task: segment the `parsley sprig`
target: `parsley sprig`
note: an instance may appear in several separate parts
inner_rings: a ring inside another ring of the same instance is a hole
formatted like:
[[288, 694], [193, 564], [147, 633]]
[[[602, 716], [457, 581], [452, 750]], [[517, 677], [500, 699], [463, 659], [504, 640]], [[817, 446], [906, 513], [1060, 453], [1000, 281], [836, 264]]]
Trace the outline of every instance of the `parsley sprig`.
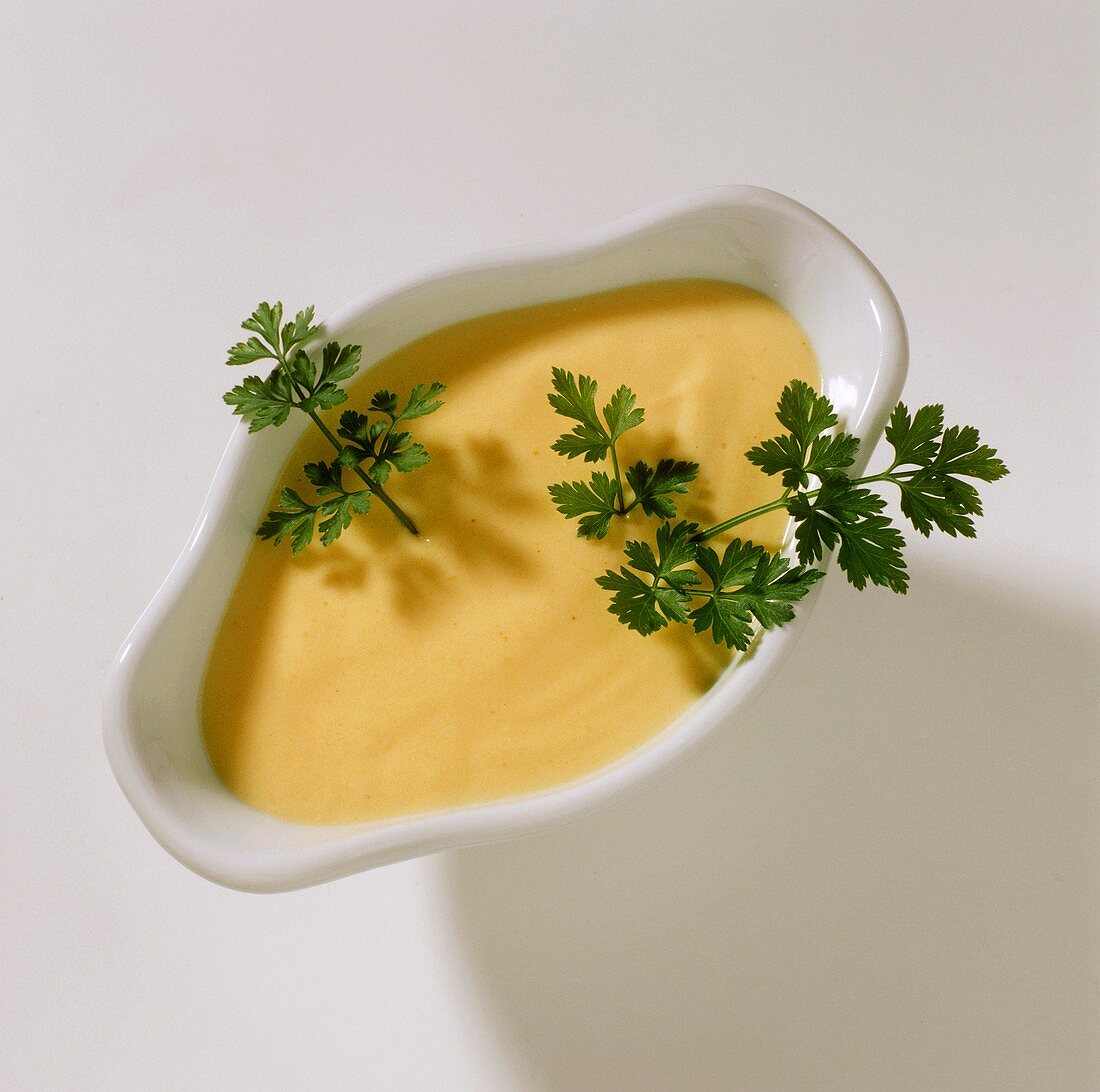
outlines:
[[752, 449], [745, 456], [766, 474], [779, 475], [788, 492], [776, 500], [700, 531], [696, 539], [702, 542], [754, 517], [785, 508], [795, 521], [795, 537], [799, 561], [811, 565], [838, 545], [837, 561], [851, 583], [861, 590], [870, 582], [904, 594], [908, 585], [903, 536], [883, 512], [886, 500], [866, 486], [891, 483], [899, 489], [901, 512], [925, 538], [935, 526], [953, 536], [976, 537], [974, 518], [983, 514], [981, 498], [969, 479], [992, 483], [1009, 473], [994, 449], [981, 443], [976, 427], [945, 426], [943, 405], [926, 405], [912, 414], [900, 401], [893, 410], [884, 433], [895, 453], [886, 471], [854, 479], [847, 474], [859, 451], [859, 439], [844, 432], [831, 433], [839, 421], [831, 402], [802, 381], [793, 381], [783, 390], [776, 416], [787, 432]]
[[[674, 622], [691, 622], [696, 633], [710, 632], [713, 642], [744, 651], [752, 641], [757, 623], [764, 628], [778, 627], [793, 619], [794, 606], [824, 574], [820, 570], [790, 565], [788, 558], [741, 539], [731, 541], [722, 555], [698, 542], [699, 525], [683, 521], [676, 524], [664, 521], [656, 531], [657, 555], [645, 541], [629, 541], [625, 550], [629, 565], [605, 572], [596, 582], [611, 593], [610, 612], [629, 628], [646, 636]], [[709, 586], [704, 586], [698, 569], [706, 576]]]
[[[838, 565], [857, 590], [872, 583], [904, 594], [909, 579], [903, 555], [904, 537], [885, 512], [885, 499], [869, 486], [892, 484], [900, 490], [900, 510], [918, 532], [928, 537], [934, 527], [954, 536], [975, 537], [974, 518], [982, 514], [982, 503], [973, 481], [995, 482], [1009, 471], [973, 427], [945, 426], [943, 406], [927, 405], [912, 414], [902, 402], [894, 408], [884, 434], [895, 454], [887, 470], [853, 479], [847, 473], [859, 454], [859, 438], [836, 429], [840, 421], [830, 401], [797, 379], [783, 389], [775, 415], [785, 431], [747, 451], [746, 458], [768, 475], [778, 476], [785, 490], [778, 498], [705, 528], [683, 521], [671, 524], [672, 513], [654, 512], [665, 521], [656, 530], [656, 555], [647, 543], [632, 540], [625, 545], [626, 564], [599, 577], [597, 583], [611, 593], [610, 611], [627, 626], [646, 636], [674, 622], [692, 624], [696, 632], [709, 632], [715, 643], [745, 651], [759, 628], [782, 626], [793, 618], [795, 605], [824, 574], [814, 566], [836, 547]], [[721, 556], [703, 543], [743, 523], [777, 510], [786, 510], [794, 522], [795, 567], [787, 557], [738, 538], [731, 541]], [[559, 510], [568, 516], [582, 514], [576, 482], [550, 487]], [[603, 538], [612, 517], [630, 510], [622, 507], [581, 518], [580, 535]], [[616, 396], [633, 406], [634, 394], [622, 387]], [[563, 412], [552, 395], [554, 409]]]
[[[343, 384], [359, 370], [363, 348], [330, 341], [321, 348], [320, 367], [304, 346], [321, 333], [321, 326], [313, 324], [314, 312], [312, 305], [284, 324], [282, 303], [263, 303], [241, 325], [253, 335], [228, 349], [228, 365], [242, 365], [270, 359], [276, 363], [266, 379], [252, 374], [224, 395], [224, 401], [249, 421], [249, 433], [284, 424], [294, 409], [306, 413], [337, 452], [335, 461], [306, 464], [303, 472], [320, 499], [316, 502], [307, 501], [291, 488], [281, 490], [278, 509], [270, 511], [256, 533], [279, 544], [288, 536], [295, 555], [310, 543], [318, 529], [323, 546], [330, 546], [350, 524], [353, 514], [367, 513], [373, 496], [382, 502], [412, 535], [420, 534], [416, 524], [383, 487], [393, 469], [404, 474], [429, 463], [427, 450], [397, 425], [435, 412], [442, 404], [443, 383], [415, 386], [402, 409], [397, 394], [379, 390], [369, 405], [376, 418], [350, 410], [343, 412], [335, 435], [319, 414], [345, 403], [348, 396]], [[342, 480], [345, 469], [357, 476], [366, 488], [348, 491]]]
[[591, 464], [610, 459], [611, 473], [595, 470], [588, 481], [564, 481], [548, 487], [557, 510], [568, 518], [578, 518], [579, 537], [604, 539], [614, 516], [625, 516], [638, 506], [647, 514], [667, 520], [676, 517], [675, 494], [685, 494], [700, 470], [696, 463], [670, 458], [660, 460], [654, 468], [640, 460], [627, 468], [624, 479], [632, 494], [628, 503], [617, 448], [620, 437], [643, 422], [646, 412], [636, 405], [636, 396], [627, 386], [620, 386], [599, 414], [596, 407], [597, 383], [586, 375], [577, 376], [556, 367], [552, 373], [553, 392], [547, 398], [557, 413], [577, 422], [570, 432], [561, 435], [551, 448], [568, 459], [580, 457]]

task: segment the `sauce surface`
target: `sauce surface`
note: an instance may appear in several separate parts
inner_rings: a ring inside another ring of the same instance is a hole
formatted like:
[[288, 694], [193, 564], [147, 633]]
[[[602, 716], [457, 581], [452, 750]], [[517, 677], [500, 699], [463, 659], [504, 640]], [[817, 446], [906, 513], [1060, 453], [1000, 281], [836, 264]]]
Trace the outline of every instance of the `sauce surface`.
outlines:
[[[432, 455], [432, 464], [409, 475], [392, 474], [387, 489], [416, 519], [426, 537], [416, 540], [378, 503], [327, 550], [316, 542], [298, 557], [257, 539], [243, 569], [212, 649], [201, 702], [205, 741], [213, 766], [230, 790], [257, 809], [298, 822], [333, 823], [394, 817], [526, 793], [569, 781], [606, 765], [652, 738], [710, 686], [729, 660], [726, 653], [682, 625], [644, 639], [616, 622], [593, 578], [620, 563], [626, 538], [652, 538], [657, 522], [639, 513], [615, 521], [603, 542], [582, 540], [548, 500], [548, 483], [589, 477], [594, 465], [557, 456], [549, 446], [570, 424], [547, 405], [552, 366], [590, 375], [600, 383], [599, 407], [621, 382], [633, 387], [646, 422], [618, 441], [622, 465], [674, 455], [701, 463], [700, 478], [678, 506], [681, 516], [705, 524], [773, 499], [778, 487], [742, 457], [753, 444], [779, 431], [773, 412], [782, 385], [794, 378], [820, 383], [813, 349], [796, 321], [772, 300], [735, 284], [697, 280], [659, 282], [481, 317], [438, 331], [405, 346], [356, 379], [348, 403], [327, 416], [333, 427], [344, 408], [366, 411], [372, 392], [386, 387], [404, 397], [413, 383], [447, 383], [444, 408], [409, 427]], [[334, 452], [312, 428], [294, 450], [279, 483], [314, 496], [299, 468]], [[786, 518], [775, 513], [737, 528], [742, 537], [776, 547]]]

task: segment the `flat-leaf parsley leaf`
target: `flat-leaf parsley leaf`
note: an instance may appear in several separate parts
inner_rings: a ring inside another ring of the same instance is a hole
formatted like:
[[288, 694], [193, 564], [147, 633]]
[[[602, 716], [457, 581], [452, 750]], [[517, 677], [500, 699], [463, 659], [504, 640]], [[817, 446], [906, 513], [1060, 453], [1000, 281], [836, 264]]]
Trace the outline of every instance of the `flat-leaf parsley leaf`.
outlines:
[[571, 431], [560, 436], [551, 448], [568, 459], [578, 458], [594, 463], [610, 458], [610, 471], [594, 471], [588, 482], [564, 481], [547, 487], [555, 506], [566, 518], [577, 518], [579, 537], [604, 539], [614, 516], [625, 516], [635, 508], [664, 519], [673, 519], [677, 513], [673, 495], [685, 494], [698, 472], [698, 464], [683, 460], [661, 459], [655, 468], [639, 460], [626, 470], [625, 483], [633, 493], [628, 503], [616, 443], [625, 433], [643, 423], [646, 411], [636, 405], [636, 394], [627, 386], [619, 386], [601, 412], [596, 409], [597, 383], [592, 378], [553, 368], [549, 403], [558, 414], [577, 422]]

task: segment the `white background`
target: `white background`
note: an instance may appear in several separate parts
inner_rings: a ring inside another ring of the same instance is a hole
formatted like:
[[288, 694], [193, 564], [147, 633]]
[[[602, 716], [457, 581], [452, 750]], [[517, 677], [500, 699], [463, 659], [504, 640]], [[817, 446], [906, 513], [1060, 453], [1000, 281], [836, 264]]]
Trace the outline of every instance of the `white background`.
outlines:
[[[0, 1087], [14, 1089], [860, 1089], [1073, 1090], [1098, 1086], [1097, 655], [1098, 36], [1094, 3], [449, 3], [47, 5], [7, 2], [0, 37], [0, 320], [4, 324], [0, 577]], [[900, 297], [913, 340], [909, 402], [945, 401], [950, 420], [977, 423], [1014, 471], [991, 489], [977, 542], [915, 542], [907, 599], [831, 585], [782, 681], [701, 760], [632, 803], [544, 837], [399, 865], [302, 893], [258, 898], [220, 889], [189, 873], [155, 846], [114, 786], [101, 749], [97, 708], [106, 666], [183, 543], [230, 429], [223, 353], [242, 314], [262, 297], [328, 312], [374, 284], [471, 251], [565, 236], [667, 196], [733, 181], [783, 190], [831, 219], [875, 260]]]

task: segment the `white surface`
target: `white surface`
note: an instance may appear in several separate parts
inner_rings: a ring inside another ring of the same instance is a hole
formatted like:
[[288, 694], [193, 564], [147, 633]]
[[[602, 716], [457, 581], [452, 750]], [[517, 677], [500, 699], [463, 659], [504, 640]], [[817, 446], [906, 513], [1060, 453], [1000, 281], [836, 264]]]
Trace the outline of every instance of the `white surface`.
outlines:
[[[878, 5], [533, 4], [315, 5], [300, 11], [257, 5], [7, 5], [0, 48], [0, 296], [5, 306], [4, 533], [0, 541], [0, 1086], [27, 1089], [385, 1088], [390, 1089], [1080, 1089], [1100, 1084], [1097, 1032], [1096, 534], [1097, 400], [1097, 26], [1092, 4]], [[296, 895], [261, 898], [224, 891], [189, 874], [153, 844], [115, 787], [99, 745], [98, 700], [106, 664], [185, 538], [228, 432], [221, 355], [243, 308], [272, 293], [330, 312], [364, 286], [470, 251], [564, 235], [668, 195], [731, 180], [772, 186], [818, 209], [865, 249], [899, 294], [913, 343], [909, 401], [941, 400], [1000, 447], [1014, 474], [991, 489], [978, 541], [914, 543], [909, 598], [829, 588], [782, 683], [701, 760], [656, 790], [604, 816], [531, 840], [400, 865]]]
[[[207, 759], [199, 714], [205, 665], [276, 480], [297, 441], [312, 425], [306, 420], [254, 435], [238, 422], [191, 535], [178, 560], [120, 649], [105, 684], [103, 741], [118, 784], [157, 841], [183, 863], [209, 879], [249, 892], [283, 892], [438, 851], [498, 841], [551, 828], [606, 809], [681, 765], [743, 713], [788, 659], [823, 587], [815, 587], [792, 623], [759, 636], [750, 658], [734, 660], [713, 687], [646, 745], [588, 777], [542, 792], [383, 823], [314, 826], [282, 822], [248, 807], [224, 787]], [[861, 447], [851, 473], [862, 473], [905, 383], [909, 345], [897, 301], [877, 271], [850, 241], [812, 211], [771, 190], [731, 185], [665, 201], [569, 240], [473, 258], [371, 291], [324, 320], [326, 338], [364, 346], [363, 372], [403, 345], [447, 325], [493, 312], [675, 277], [721, 278], [769, 294], [796, 317], [817, 352], [822, 388]]]

